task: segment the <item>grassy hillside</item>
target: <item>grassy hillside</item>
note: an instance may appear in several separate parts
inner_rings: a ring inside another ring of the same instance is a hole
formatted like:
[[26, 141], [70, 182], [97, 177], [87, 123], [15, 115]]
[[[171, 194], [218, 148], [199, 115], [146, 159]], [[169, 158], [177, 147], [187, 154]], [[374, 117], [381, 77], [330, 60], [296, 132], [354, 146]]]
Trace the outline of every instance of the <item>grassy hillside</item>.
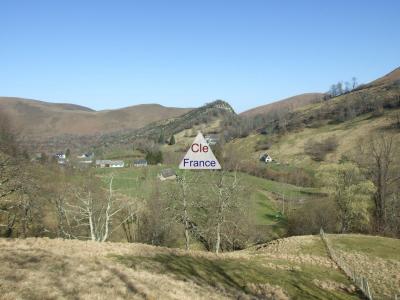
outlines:
[[[337, 124], [327, 124], [314, 128], [305, 128], [301, 131], [289, 132], [274, 139], [270, 149], [266, 150], [270, 155], [279, 162], [302, 167], [313, 170], [321, 164], [314, 161], [304, 151], [305, 146], [311, 141], [320, 141], [332, 136], [336, 137], [339, 145], [335, 151], [327, 155], [326, 162], [338, 162], [343, 156], [351, 153], [361, 141], [372, 134], [379, 134], [383, 132], [388, 132], [395, 135], [396, 139], [400, 140], [400, 132], [395, 130], [390, 129], [396, 115], [400, 113], [400, 109], [387, 111], [382, 116], [374, 117], [370, 114], [365, 114], [350, 120]], [[231, 147], [239, 147], [244, 152], [249, 154], [247, 159], [252, 161], [256, 160], [263, 151], [256, 151], [256, 144], [271, 138], [263, 135], [254, 134], [242, 139], [238, 139], [231, 142]]]
[[400, 293], [400, 239], [395, 239], [351, 234], [353, 235], [328, 235], [336, 250], [338, 250], [341, 258], [357, 272], [363, 276], [368, 278], [375, 299], [393, 299], [393, 296]]
[[256, 107], [249, 110], [245, 111], [240, 114], [242, 116], [249, 117], [261, 114], [265, 114], [270, 112], [279, 110], [284, 109], [293, 110], [307, 105], [313, 103], [320, 102], [323, 98], [325, 94], [321, 93], [307, 93], [298, 95], [285, 99], [268, 104]]
[[[337, 138], [339, 145], [335, 151], [327, 156], [326, 160], [330, 162], [337, 162], [342, 156], [355, 148], [361, 139], [382, 132], [388, 132], [395, 135], [400, 139], [400, 132], [389, 128], [394, 121], [396, 114], [400, 113], [400, 109], [386, 111], [383, 115], [375, 117], [370, 113], [362, 115], [344, 122], [335, 124], [325, 124], [318, 127], [311, 128], [305, 128], [300, 131], [292, 131], [278, 137], [274, 138], [270, 149], [267, 151], [273, 158], [282, 163], [289, 163], [295, 165], [313, 169], [320, 164], [313, 161], [304, 151], [305, 145], [311, 140], [322, 140], [328, 137], [334, 136]], [[257, 143], [271, 138], [271, 137], [258, 134], [253, 134], [243, 139], [237, 139], [231, 142], [231, 146], [242, 150], [240, 152], [248, 154], [242, 158], [251, 161], [257, 160], [260, 154], [266, 151], [256, 151], [256, 147]]]
[[[359, 299], [359, 295], [352, 284], [327, 256], [324, 246], [318, 236], [302, 236], [279, 240], [246, 250], [218, 255], [210, 253], [194, 251], [186, 252], [181, 250], [137, 244], [101, 243], [70, 240], [28, 238], [23, 240], [0, 239], [0, 255], [2, 262], [0, 269], [0, 294], [2, 299], [50, 299], [59, 298], [74, 299], [78, 298], [95, 299], [255, 299]], [[385, 247], [389, 244], [399, 253], [400, 246], [389, 239], [369, 237], [370, 246]], [[345, 244], [352, 248], [357, 246], [359, 237], [344, 236]], [[388, 275], [381, 271], [382, 277], [374, 288], [378, 289], [384, 286]], [[342, 236], [334, 236], [335, 241], [340, 240]]]
[[397, 68], [386, 75], [370, 83], [373, 85], [376, 85], [385, 84], [396, 81], [400, 79], [400, 67]]
[[315, 163], [305, 152], [305, 147], [311, 140], [320, 141], [330, 137], [336, 137], [339, 144], [338, 148], [327, 156], [325, 160], [329, 162], [338, 162], [344, 154], [348, 154], [359, 144], [361, 139], [384, 133], [394, 135], [396, 139], [400, 139], [399, 125], [400, 107], [400, 67], [388, 74], [368, 84], [360, 86], [352, 91], [333, 98], [316, 103], [312, 103], [298, 107], [291, 112], [281, 115], [277, 120], [271, 116], [263, 121], [264, 135], [254, 132], [248, 136], [231, 141], [230, 145], [238, 149], [244, 154], [241, 159], [247, 161], [255, 161], [263, 151], [257, 151], [257, 145], [269, 144], [268, 153], [279, 162], [303, 167], [309, 169], [314, 169], [321, 163]]

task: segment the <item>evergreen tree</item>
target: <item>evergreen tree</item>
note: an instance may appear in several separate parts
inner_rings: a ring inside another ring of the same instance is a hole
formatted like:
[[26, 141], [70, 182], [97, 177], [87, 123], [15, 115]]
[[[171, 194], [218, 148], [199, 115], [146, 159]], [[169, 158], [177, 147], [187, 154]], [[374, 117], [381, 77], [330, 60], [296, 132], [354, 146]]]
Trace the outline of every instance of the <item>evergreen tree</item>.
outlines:
[[161, 130], [160, 135], [158, 141], [159, 144], [164, 144], [165, 142], [165, 137], [164, 132], [165, 131]]
[[174, 145], [176, 143], [174, 135], [172, 135], [169, 141], [169, 145]]
[[159, 151], [148, 151], [146, 154], [146, 158], [145, 158], [149, 164], [155, 164], [162, 163], [163, 159], [162, 152], [158, 150]]

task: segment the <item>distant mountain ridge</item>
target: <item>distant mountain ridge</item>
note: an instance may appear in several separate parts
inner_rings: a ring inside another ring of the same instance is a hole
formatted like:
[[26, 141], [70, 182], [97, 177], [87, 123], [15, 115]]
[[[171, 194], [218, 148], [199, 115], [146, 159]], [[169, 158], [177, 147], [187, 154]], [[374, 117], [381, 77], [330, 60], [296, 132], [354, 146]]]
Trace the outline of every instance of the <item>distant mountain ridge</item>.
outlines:
[[95, 111], [86, 107], [73, 104], [68, 104], [50, 103], [42, 101], [19, 98], [5, 97], [0, 97], [0, 109], [7, 113], [20, 134], [32, 138], [48, 138], [66, 134], [79, 135], [87, 135], [117, 131], [127, 129], [133, 129], [140, 128], [154, 122], [178, 116], [192, 110], [189, 108], [183, 108], [165, 107], [158, 104], [145, 104], [132, 106], [113, 110]]
[[68, 103], [55, 103], [38, 100], [16, 97], [0, 97], [0, 101], [6, 101], [10, 103], [14, 101], [16, 102], [21, 101], [21, 100], [26, 102], [26, 104], [39, 107], [43, 106], [47, 106], [49, 109], [56, 110], [64, 109], [67, 110], [94, 112], [95, 110], [81, 105]]

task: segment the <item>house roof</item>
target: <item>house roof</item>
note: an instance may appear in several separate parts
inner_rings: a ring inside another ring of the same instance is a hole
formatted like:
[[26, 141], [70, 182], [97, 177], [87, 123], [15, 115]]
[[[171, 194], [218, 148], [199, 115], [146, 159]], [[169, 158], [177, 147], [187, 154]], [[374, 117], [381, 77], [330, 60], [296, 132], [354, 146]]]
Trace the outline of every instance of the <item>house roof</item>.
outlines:
[[209, 134], [204, 136], [206, 137], [204, 138], [209, 139], [219, 139], [220, 136], [217, 134]]
[[176, 174], [175, 170], [168, 168], [170, 169], [163, 169], [160, 174], [161, 174], [161, 176], [165, 178], [167, 177], [176, 176]]
[[117, 164], [124, 164], [124, 162], [120, 160], [96, 160], [96, 164], [114, 164], [112, 165]]
[[147, 164], [147, 160], [143, 159], [136, 159], [138, 160], [134, 160], [133, 163], [136, 164]]
[[269, 158], [268, 157], [272, 159], [272, 157], [267, 153], [265, 153], [261, 155], [260, 156], [261, 161], [263, 159]]

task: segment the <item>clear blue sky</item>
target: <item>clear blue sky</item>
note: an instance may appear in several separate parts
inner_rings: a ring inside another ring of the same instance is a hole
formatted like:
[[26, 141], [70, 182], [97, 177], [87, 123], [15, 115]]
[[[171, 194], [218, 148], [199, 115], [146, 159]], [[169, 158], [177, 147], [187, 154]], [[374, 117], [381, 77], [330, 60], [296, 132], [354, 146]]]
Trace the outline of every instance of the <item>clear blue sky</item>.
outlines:
[[166, 106], [195, 107], [216, 99], [226, 99], [238, 112], [303, 92], [326, 91], [331, 83], [356, 76], [360, 82], [367, 82], [400, 66], [400, 1], [232, 1], [207, 1], [203, 0], [169, 1], [39, 1], [0, 0], [0, 95], [26, 97], [48, 101], [76, 103], [96, 109], [116, 108], [143, 103], [159, 103]]

